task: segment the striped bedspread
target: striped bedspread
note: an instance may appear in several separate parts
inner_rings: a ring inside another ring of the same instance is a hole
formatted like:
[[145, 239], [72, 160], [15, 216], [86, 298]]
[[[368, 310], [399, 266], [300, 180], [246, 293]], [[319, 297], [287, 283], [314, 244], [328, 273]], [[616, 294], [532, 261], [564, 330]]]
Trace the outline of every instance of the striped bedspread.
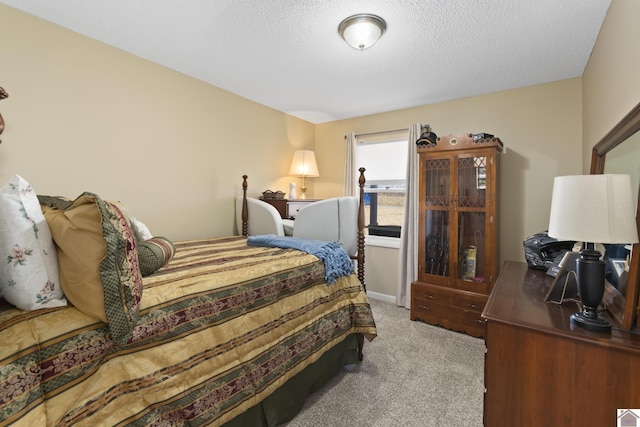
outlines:
[[377, 334], [365, 293], [355, 275], [340, 278], [329, 286], [324, 281], [324, 266], [316, 257], [296, 250], [247, 246], [245, 237], [222, 238], [177, 242], [175, 256], [167, 266], [144, 280], [140, 320], [130, 341], [120, 347], [108, 338], [106, 325], [70, 307], [25, 312], [6, 305], [0, 308], [0, 425], [54, 426], [178, 425], [186, 421], [194, 425], [220, 425], [258, 403], [290, 378], [316, 360], [327, 350], [350, 334], [362, 333], [370, 340]]

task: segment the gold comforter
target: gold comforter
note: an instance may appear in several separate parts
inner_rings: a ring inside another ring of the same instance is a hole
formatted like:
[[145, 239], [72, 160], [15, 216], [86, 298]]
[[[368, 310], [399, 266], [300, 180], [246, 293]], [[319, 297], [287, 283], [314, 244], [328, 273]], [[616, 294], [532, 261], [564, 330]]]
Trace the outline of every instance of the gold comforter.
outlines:
[[71, 307], [25, 312], [6, 305], [0, 308], [0, 425], [15, 423], [28, 426], [61, 425], [112, 426], [121, 425], [173, 425], [188, 421], [194, 424], [222, 424], [257, 403], [350, 334], [361, 333], [371, 340], [377, 334], [372, 314], [361, 284], [354, 275], [343, 277], [330, 286], [324, 282], [324, 265], [314, 256], [293, 250], [247, 246], [245, 237], [222, 238], [177, 242], [175, 256], [166, 267], [145, 279], [141, 307], [141, 318], [130, 341], [120, 347], [109, 338], [107, 326]]

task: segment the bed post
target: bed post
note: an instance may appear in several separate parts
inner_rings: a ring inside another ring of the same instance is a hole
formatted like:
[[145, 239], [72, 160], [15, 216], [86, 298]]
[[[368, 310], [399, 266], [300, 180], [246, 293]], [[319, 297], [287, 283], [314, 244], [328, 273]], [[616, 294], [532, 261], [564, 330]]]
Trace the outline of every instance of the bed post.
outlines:
[[[365, 215], [364, 192], [364, 188], [366, 180], [364, 176], [365, 168], [360, 166], [359, 170], [360, 174], [359, 181], [359, 197], [358, 220], [358, 230], [357, 253], [357, 275], [366, 294], [366, 288], [364, 271], [365, 255], [365, 248], [364, 241], [365, 243], [364, 231]], [[364, 340], [364, 334], [358, 334], [358, 358], [361, 362], [364, 358], [363, 352]]]
[[247, 180], [247, 175], [243, 175], [243, 181], [242, 186], [243, 190], [242, 211], [241, 217], [242, 223], [242, 236], [246, 237], [248, 234], [248, 215], [247, 192], [248, 185]]
[[362, 284], [366, 293], [365, 275], [364, 273], [365, 263], [365, 247], [364, 243], [365, 239], [364, 234], [365, 212], [364, 197], [364, 188], [366, 180], [364, 176], [365, 168], [363, 167], [359, 168], [360, 173], [359, 182], [359, 197], [358, 220], [358, 230], [357, 253], [357, 275]]

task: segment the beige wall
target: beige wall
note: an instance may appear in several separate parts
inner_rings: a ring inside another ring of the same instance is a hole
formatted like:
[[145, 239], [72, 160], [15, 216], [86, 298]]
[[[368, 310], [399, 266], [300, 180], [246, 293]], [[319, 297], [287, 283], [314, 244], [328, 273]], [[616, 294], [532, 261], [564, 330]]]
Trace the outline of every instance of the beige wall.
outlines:
[[382, 299], [391, 302], [395, 302], [396, 290], [396, 283], [398, 275], [398, 265], [397, 261], [398, 255], [398, 249], [386, 247], [374, 246], [366, 246], [365, 255], [365, 281], [368, 295], [373, 298]]
[[[506, 148], [500, 159], [501, 163], [499, 233], [499, 260], [524, 260], [522, 242], [528, 235], [547, 229], [553, 176], [580, 173], [582, 167], [580, 155], [582, 144], [581, 125], [581, 82], [579, 78], [452, 101], [403, 110], [323, 124], [316, 126], [316, 153], [319, 159], [334, 159], [330, 169], [325, 168], [315, 187], [316, 196], [324, 197], [341, 192], [342, 187], [344, 156], [344, 135], [349, 132], [363, 133], [402, 128], [416, 122], [429, 123], [437, 134], [488, 132], [500, 137]], [[385, 274], [367, 280], [368, 290], [395, 296], [397, 279], [391, 272], [397, 270], [397, 256], [386, 255], [385, 260], [390, 265]]]
[[640, 38], [640, 27], [637, 22], [640, 15], [640, 0], [613, 0], [582, 78], [583, 84], [583, 131], [584, 135], [583, 160], [585, 173], [589, 171], [592, 147], [625, 115], [640, 102], [640, 56], [637, 45]]
[[287, 190], [290, 178], [286, 177], [292, 152], [297, 147], [314, 148], [314, 125], [258, 104], [179, 73], [95, 41], [0, 4], [0, 84], [10, 95], [0, 106], [6, 125], [0, 148], [0, 183], [17, 173], [29, 181], [39, 194], [55, 194], [74, 198], [84, 191], [94, 192], [105, 198], [121, 200], [127, 204], [131, 213], [147, 224], [154, 234], [180, 239], [232, 234], [234, 222], [234, 197], [241, 191], [241, 176], [248, 173], [250, 193], [257, 195], [268, 188]]

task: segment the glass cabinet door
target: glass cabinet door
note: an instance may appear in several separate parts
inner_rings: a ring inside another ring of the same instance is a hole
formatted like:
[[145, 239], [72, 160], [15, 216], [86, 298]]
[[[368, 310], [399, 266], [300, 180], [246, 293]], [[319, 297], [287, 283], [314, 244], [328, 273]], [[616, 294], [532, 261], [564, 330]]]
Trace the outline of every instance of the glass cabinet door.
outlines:
[[473, 156], [457, 157], [457, 195], [456, 199], [458, 246], [458, 268], [457, 276], [460, 280], [479, 283], [485, 283], [487, 279], [485, 270], [486, 262], [486, 225], [487, 183], [487, 157], [481, 155]]
[[423, 273], [438, 276], [447, 276], [451, 275], [450, 268], [449, 252], [450, 246], [450, 211], [452, 199], [451, 194], [451, 157], [443, 157], [445, 158], [427, 159], [423, 168], [425, 183], [423, 197], [425, 197], [425, 235], [424, 266]]

